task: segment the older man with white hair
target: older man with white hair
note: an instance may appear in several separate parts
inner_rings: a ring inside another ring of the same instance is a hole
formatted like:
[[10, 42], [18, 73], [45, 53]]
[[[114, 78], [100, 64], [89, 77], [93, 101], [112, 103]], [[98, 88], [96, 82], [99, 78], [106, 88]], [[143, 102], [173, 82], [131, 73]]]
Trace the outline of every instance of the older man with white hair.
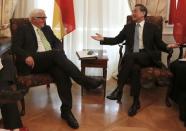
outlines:
[[30, 14], [30, 23], [19, 28], [16, 33], [12, 40], [13, 44], [12, 45], [12, 50], [16, 55], [16, 63], [18, 72], [25, 75], [32, 73], [46, 73], [44, 72], [50, 73], [56, 83], [59, 96], [62, 102], [61, 109], [61, 117], [66, 120], [69, 126], [76, 129], [80, 126], [71, 111], [72, 105], [72, 101], [71, 86], [72, 88], [71, 78], [79, 84], [86, 88], [93, 89], [97, 88], [103, 83], [103, 79], [95, 79], [87, 77], [83, 74], [80, 71], [66, 56], [64, 50], [60, 48], [61, 42], [54, 34], [50, 27], [46, 23], [46, 16], [44, 10], [40, 9], [34, 9]]

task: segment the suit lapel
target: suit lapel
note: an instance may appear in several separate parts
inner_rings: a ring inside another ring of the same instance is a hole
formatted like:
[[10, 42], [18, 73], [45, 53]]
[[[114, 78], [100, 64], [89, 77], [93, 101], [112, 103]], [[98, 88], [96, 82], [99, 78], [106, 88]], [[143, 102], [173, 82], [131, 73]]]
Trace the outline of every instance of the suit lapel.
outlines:
[[145, 21], [143, 31], [143, 37], [142, 35], [143, 39], [143, 43], [145, 49], [146, 44], [146, 40], [149, 38], [147, 38], [148, 34], [147, 23]]
[[132, 43], [131, 41], [132, 44], [132, 48], [134, 45], [134, 41], [135, 29], [135, 25], [137, 24], [133, 23], [131, 26], [131, 37]]
[[34, 43], [37, 48], [38, 48], [38, 44], [36, 34], [34, 30], [34, 26], [33, 28], [32, 24], [30, 24], [30, 27], [33, 38]]

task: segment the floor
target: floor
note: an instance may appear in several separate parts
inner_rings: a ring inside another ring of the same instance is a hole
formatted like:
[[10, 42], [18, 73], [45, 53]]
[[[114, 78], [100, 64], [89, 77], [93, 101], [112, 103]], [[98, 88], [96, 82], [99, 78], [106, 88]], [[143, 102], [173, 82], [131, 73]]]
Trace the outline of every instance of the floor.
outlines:
[[[130, 86], [125, 86], [124, 93], [122, 100], [122, 104], [120, 105], [113, 101], [103, 98], [103, 91], [100, 89], [90, 92], [86, 92], [82, 98], [81, 93], [80, 86], [74, 83], [72, 88], [73, 96], [73, 107], [72, 111], [79, 122], [80, 128], [76, 131], [186, 131], [186, 129], [183, 124], [178, 118], [178, 110], [175, 104], [170, 108], [166, 107], [164, 101], [167, 87], [161, 87], [154, 89], [142, 89], [140, 98], [141, 102], [141, 108], [136, 116], [132, 117], [128, 117], [127, 112], [132, 102], [132, 98], [129, 92]], [[28, 93], [26, 97], [26, 115], [22, 117], [25, 126], [29, 128], [32, 131], [70, 131], [74, 130], [69, 127], [64, 120], [60, 119], [60, 107], [61, 103], [59, 99], [55, 85], [51, 83], [51, 87], [48, 91], [44, 86], [31, 88]], [[107, 82], [107, 94], [111, 92], [116, 85], [116, 80], [112, 79]]]

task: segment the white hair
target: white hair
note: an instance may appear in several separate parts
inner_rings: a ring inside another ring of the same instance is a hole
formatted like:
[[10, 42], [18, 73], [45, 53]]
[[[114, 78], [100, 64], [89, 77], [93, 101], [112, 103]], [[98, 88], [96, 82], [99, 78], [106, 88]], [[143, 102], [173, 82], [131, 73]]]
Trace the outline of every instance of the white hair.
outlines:
[[41, 17], [45, 16], [46, 18], [45, 11], [42, 9], [35, 9], [31, 11], [29, 15], [29, 18], [30, 20], [35, 17], [40, 17], [43, 16]]

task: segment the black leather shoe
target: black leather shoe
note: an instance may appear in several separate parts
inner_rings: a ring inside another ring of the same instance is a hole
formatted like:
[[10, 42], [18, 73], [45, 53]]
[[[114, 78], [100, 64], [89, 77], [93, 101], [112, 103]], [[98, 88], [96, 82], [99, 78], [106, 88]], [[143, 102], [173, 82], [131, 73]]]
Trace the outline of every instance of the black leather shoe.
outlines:
[[62, 111], [61, 114], [61, 118], [64, 119], [71, 128], [75, 129], [79, 128], [79, 125], [77, 121], [71, 111]]
[[88, 83], [85, 87], [87, 89], [96, 89], [97, 88], [105, 82], [105, 79], [101, 78], [97, 79], [99, 78], [88, 78], [87, 82], [88, 80], [87, 84]]
[[133, 104], [128, 111], [128, 116], [133, 116], [137, 114], [137, 112], [140, 108], [140, 102], [137, 102]]
[[122, 94], [123, 93], [122, 90], [121, 90], [118, 88], [116, 88], [111, 94], [107, 96], [108, 99], [113, 100], [118, 100], [118, 102], [121, 102]]

